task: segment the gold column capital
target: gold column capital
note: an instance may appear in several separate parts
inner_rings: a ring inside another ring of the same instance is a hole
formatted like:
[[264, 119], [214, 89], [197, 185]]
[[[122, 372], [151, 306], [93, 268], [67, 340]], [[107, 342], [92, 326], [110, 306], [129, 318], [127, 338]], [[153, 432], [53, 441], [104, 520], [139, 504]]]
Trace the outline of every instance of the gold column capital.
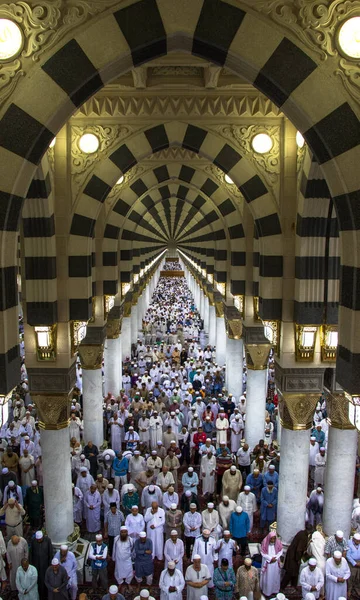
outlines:
[[121, 334], [122, 318], [118, 318], [110, 319], [108, 318], [106, 325], [106, 335], [107, 339], [114, 339], [119, 338], [120, 334]]
[[219, 317], [224, 317], [224, 306], [222, 302], [215, 302], [214, 305], [215, 303], [216, 316]]
[[226, 329], [227, 335], [229, 339], [240, 340], [242, 337], [242, 323], [241, 319], [232, 319], [230, 320], [226, 320]]
[[319, 394], [283, 394], [279, 393], [279, 411], [281, 424], [284, 428], [295, 431], [302, 430], [309, 430], [312, 426], [313, 418], [316, 406], [319, 399]]
[[352, 430], [356, 427], [350, 422], [349, 417], [349, 401], [344, 393], [333, 394], [329, 393], [326, 396], [326, 405], [328, 417], [330, 422], [331, 426], [337, 429], [346, 430]]
[[104, 345], [102, 344], [85, 344], [81, 343], [78, 348], [82, 369], [87, 370], [95, 370], [101, 368], [103, 355]]
[[36, 406], [40, 428], [48, 430], [58, 430], [68, 427], [70, 416], [70, 409], [72, 402], [72, 392], [64, 394], [32, 394], [32, 398]]
[[245, 347], [247, 368], [251, 370], [265, 370], [267, 367], [269, 355], [271, 348], [271, 344], [246, 344]]

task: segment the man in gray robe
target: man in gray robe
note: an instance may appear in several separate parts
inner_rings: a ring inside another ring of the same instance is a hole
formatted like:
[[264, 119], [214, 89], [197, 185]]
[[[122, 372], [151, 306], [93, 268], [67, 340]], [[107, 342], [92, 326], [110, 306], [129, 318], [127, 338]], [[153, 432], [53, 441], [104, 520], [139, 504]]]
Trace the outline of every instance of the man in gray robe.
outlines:
[[68, 579], [69, 579], [65, 568], [60, 565], [58, 559], [54, 558], [51, 563], [46, 572], [45, 577], [45, 584], [48, 590], [48, 600], [68, 600], [68, 593], [67, 589]]
[[21, 564], [22, 558], [28, 558], [28, 547], [27, 543], [25, 539], [17, 535], [13, 535], [9, 541], [7, 547], [7, 561], [9, 566], [10, 574], [10, 586], [12, 591], [17, 590], [16, 583], [16, 573], [18, 568]]

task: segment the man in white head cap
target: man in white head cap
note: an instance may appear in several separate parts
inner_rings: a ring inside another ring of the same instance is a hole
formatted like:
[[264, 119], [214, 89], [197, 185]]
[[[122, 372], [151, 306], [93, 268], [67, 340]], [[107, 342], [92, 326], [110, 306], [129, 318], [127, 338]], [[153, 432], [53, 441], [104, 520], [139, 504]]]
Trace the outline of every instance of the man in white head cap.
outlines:
[[148, 538], [152, 540], [153, 544], [153, 558], [157, 557], [158, 561], [163, 559], [164, 532], [165, 522], [165, 511], [159, 506], [157, 501], [153, 501], [150, 507], [146, 511], [144, 517], [146, 528]]
[[309, 458], [309, 471], [310, 475], [309, 476], [312, 481], [314, 480], [315, 462], [316, 455], [318, 454], [319, 449], [319, 445], [316, 440], [316, 437], [312, 436], [310, 437]]
[[349, 581], [348, 595], [351, 596], [360, 598], [360, 533], [356, 532], [353, 536], [349, 541], [348, 545], [348, 549], [346, 557], [348, 562], [350, 566], [351, 573], [351, 577]]
[[244, 559], [244, 564], [238, 568], [236, 576], [236, 584], [235, 591], [238, 593], [240, 597], [246, 598], [246, 600], [253, 600], [260, 597], [260, 591], [259, 576], [258, 571], [252, 564], [252, 559], [248, 557]]
[[59, 560], [57, 558], [53, 558], [51, 564], [48, 568], [45, 575], [45, 584], [48, 591], [48, 600], [63, 600], [68, 598], [67, 589], [68, 580], [68, 576], [65, 568], [59, 564]]
[[185, 541], [186, 554], [187, 558], [190, 558], [190, 552], [191, 546], [194, 542], [196, 538], [200, 535], [200, 529], [202, 521], [201, 513], [197, 512], [197, 507], [195, 503], [190, 503], [190, 510], [184, 514], [183, 520]]
[[131, 513], [126, 517], [125, 523], [129, 536], [135, 541], [139, 537], [139, 533], [145, 529], [145, 523], [143, 515], [139, 513], [139, 509], [138, 505], [133, 505], [131, 509]]
[[129, 463], [130, 482], [135, 486], [140, 496], [142, 490], [141, 486], [137, 482], [137, 478], [140, 473], [146, 469], [146, 463], [144, 458], [140, 454], [140, 450], [135, 450], [132, 457], [130, 458]]
[[181, 537], [182, 529], [183, 515], [181, 510], [178, 507], [176, 503], [172, 503], [169, 510], [165, 512], [165, 521], [166, 527], [165, 532], [165, 536], [167, 539], [170, 535], [171, 530], [176, 529]]
[[155, 600], [155, 598], [151, 596], [150, 597], [150, 593], [148, 589], [143, 589], [139, 592], [141, 593], [133, 599], [136, 600]]
[[162, 506], [163, 494], [159, 486], [152, 483], [149, 485], [145, 486], [142, 492], [141, 497], [141, 505], [146, 511], [150, 506], [153, 501], [157, 501], [160, 506]]
[[325, 555], [328, 559], [333, 556], [335, 551], [340, 551], [343, 557], [346, 558], [346, 553], [348, 549], [348, 545], [347, 541], [344, 537], [342, 530], [337, 530], [335, 535], [329, 537], [326, 543], [325, 548]]
[[202, 512], [202, 529], [210, 529], [210, 534], [214, 537], [217, 542], [222, 532], [222, 529], [219, 523], [219, 515], [218, 511], [214, 509], [214, 502], [209, 502], [206, 509]]
[[242, 486], [242, 476], [240, 470], [238, 470], [234, 464], [224, 472], [222, 479], [222, 496], [226, 495], [232, 500], [236, 501]]
[[234, 566], [233, 565], [233, 555], [237, 552], [238, 548], [236, 541], [232, 538], [229, 530], [224, 530], [223, 534], [223, 538], [218, 540], [216, 547], [216, 551], [218, 554], [218, 564], [221, 564], [221, 559], [226, 558], [227, 559], [230, 567]]
[[305, 600], [306, 594], [309, 592], [313, 593], [316, 600], [319, 598], [321, 590], [324, 585], [324, 578], [323, 574], [321, 570], [317, 565], [316, 559], [312, 557], [308, 560], [308, 565], [301, 570], [300, 575], [300, 584], [302, 588], [302, 594], [303, 600]]
[[346, 560], [343, 556], [341, 550], [335, 550], [332, 557], [328, 558], [326, 562], [326, 600], [337, 600], [342, 596], [347, 597], [347, 581], [350, 577], [351, 574], [349, 566]]
[[220, 412], [216, 420], [216, 440], [217, 448], [221, 447], [220, 446], [220, 442], [224, 441], [226, 444], [227, 438], [227, 431], [229, 427], [229, 422], [227, 418], [226, 417], [224, 412]]
[[197, 554], [193, 556], [193, 564], [188, 567], [185, 574], [185, 580], [187, 588], [187, 600], [200, 600], [204, 595], [207, 599], [208, 589], [208, 585], [211, 580], [211, 576], [207, 565], [201, 563], [201, 556]]
[[101, 600], [125, 600], [124, 596], [120, 593], [119, 594], [118, 587], [115, 585], [111, 585], [109, 588], [108, 593], [103, 596]]
[[120, 533], [114, 540], [112, 558], [115, 563], [115, 579], [119, 585], [123, 585], [124, 581], [128, 585], [130, 584], [133, 578], [132, 554], [134, 546], [134, 541], [128, 534], [128, 530], [126, 526], [120, 526]]
[[69, 578], [68, 585], [69, 592], [72, 600], [76, 600], [77, 590], [78, 585], [77, 578], [77, 562], [74, 553], [68, 550], [68, 545], [64, 544], [60, 546], [60, 550], [55, 553], [55, 558], [59, 560], [59, 564], [65, 568]]
[[[208, 494], [213, 494], [215, 490], [215, 478], [216, 464], [215, 449], [212, 451], [213, 446], [202, 445], [202, 455], [200, 463], [200, 474], [202, 482], [202, 492], [204, 496]], [[208, 443], [208, 439], [206, 442]]]
[[30, 550], [31, 564], [36, 568], [38, 576], [38, 589], [40, 598], [46, 598], [45, 574], [48, 567], [50, 566], [53, 555], [52, 543], [49, 537], [43, 534], [39, 529], [32, 538], [30, 544]]
[[185, 581], [182, 572], [176, 568], [176, 565], [174, 561], [169, 561], [166, 568], [161, 572], [159, 584], [160, 589], [161, 593], [160, 596], [160, 600], [182, 600], [182, 592], [185, 586]]
[[223, 495], [222, 502], [218, 505], [218, 509], [220, 520], [220, 524], [224, 529], [228, 529], [229, 527], [231, 514], [233, 513], [236, 507], [236, 502], [230, 498], [226, 495]]
[[171, 560], [175, 563], [176, 567], [179, 571], [183, 572], [184, 543], [179, 537], [178, 533], [176, 529], [175, 529], [170, 532], [170, 538], [166, 540], [164, 547], [165, 566], [166, 568], [168, 564]]
[[216, 553], [216, 541], [214, 537], [210, 535], [209, 529], [203, 529], [202, 534], [196, 538], [194, 543], [192, 556], [193, 560], [195, 555], [200, 555], [201, 559], [201, 563], [207, 565], [209, 572], [211, 576], [211, 580], [208, 585], [209, 588], [214, 586], [212, 578], [214, 571], [214, 562], [217, 558]]
[[184, 493], [187, 491], [190, 491], [196, 494], [198, 493], [197, 487], [199, 483], [199, 479], [197, 473], [195, 473], [193, 467], [188, 467], [188, 471], [184, 473], [182, 477], [182, 482]]
[[250, 521], [250, 533], [253, 526], [253, 516], [257, 509], [257, 504], [255, 494], [251, 492], [251, 489], [249, 485], [245, 485], [243, 491], [239, 495], [237, 500], [237, 504], [242, 507], [244, 511], [248, 514]]
[[99, 587], [103, 589], [107, 589], [108, 584], [107, 569], [107, 565], [108, 547], [105, 543], [101, 534], [96, 534], [96, 541], [91, 543], [89, 552], [88, 557], [91, 561], [92, 573], [92, 587], [95, 591]]

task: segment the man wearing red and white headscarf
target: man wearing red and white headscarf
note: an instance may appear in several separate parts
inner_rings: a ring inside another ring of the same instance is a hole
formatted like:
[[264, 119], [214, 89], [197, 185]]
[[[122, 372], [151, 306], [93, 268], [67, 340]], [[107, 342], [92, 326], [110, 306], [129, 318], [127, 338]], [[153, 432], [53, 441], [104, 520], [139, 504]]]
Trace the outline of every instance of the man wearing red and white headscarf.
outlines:
[[283, 548], [282, 544], [275, 531], [271, 531], [264, 539], [261, 544], [262, 565], [260, 579], [260, 586], [262, 593], [266, 596], [272, 596], [276, 594], [280, 591], [280, 582], [281, 576], [280, 557], [282, 556]]

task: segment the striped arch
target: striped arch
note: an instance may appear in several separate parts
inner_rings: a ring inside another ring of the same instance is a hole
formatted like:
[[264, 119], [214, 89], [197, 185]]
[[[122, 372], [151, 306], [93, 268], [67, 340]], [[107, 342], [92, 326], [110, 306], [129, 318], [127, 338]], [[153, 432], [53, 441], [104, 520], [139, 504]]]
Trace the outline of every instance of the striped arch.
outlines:
[[[340, 224], [342, 251], [342, 289], [340, 297], [340, 319], [341, 323], [338, 368], [338, 381], [354, 394], [360, 388], [360, 339], [358, 322], [360, 277], [358, 237], [354, 232], [360, 229], [358, 205], [360, 193], [357, 166], [360, 156], [360, 123], [341, 81], [329, 76], [327, 62], [317, 63], [291, 33], [263, 15], [257, 16], [255, 10], [247, 11], [223, 0], [182, 0], [181, 6], [177, 0], [141, 0], [117, 6], [102, 16], [97, 15], [73, 30], [71, 39], [61, 37], [28, 72], [19, 82], [16, 89], [2, 109], [0, 123], [0, 174], [2, 207], [1, 216], [0, 302], [1, 318], [6, 327], [17, 328], [14, 298], [7, 290], [14, 288], [17, 242], [13, 224], [18, 222], [21, 207], [37, 165], [53, 137], [77, 107], [107, 83], [128, 70], [173, 50], [183, 50], [229, 68], [252, 83], [278, 106], [303, 134], [324, 172], [337, 212]], [[0, 347], [0, 379], [7, 392], [9, 364], [14, 360], [9, 343], [12, 335], [4, 335]], [[104, 46], [103, 39], [112, 41]]]

